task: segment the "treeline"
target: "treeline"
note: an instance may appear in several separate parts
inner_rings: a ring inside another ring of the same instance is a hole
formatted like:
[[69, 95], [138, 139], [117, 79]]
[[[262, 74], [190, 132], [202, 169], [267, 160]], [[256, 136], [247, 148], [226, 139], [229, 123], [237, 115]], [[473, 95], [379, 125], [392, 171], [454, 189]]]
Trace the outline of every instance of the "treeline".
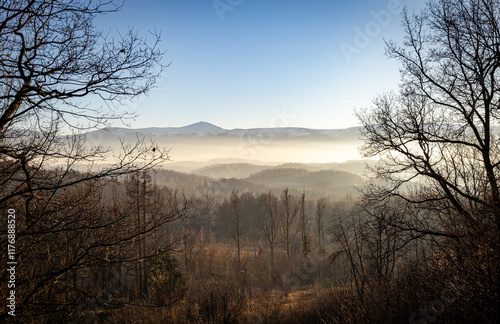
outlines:
[[[17, 314], [24, 322], [97, 321], [117, 322], [136, 321], [183, 323], [309, 323], [318, 322], [347, 323], [374, 322], [379, 323], [424, 322], [488, 322], [498, 314], [498, 256], [491, 245], [499, 240], [494, 227], [485, 223], [476, 230], [459, 221], [452, 209], [443, 212], [410, 203], [402, 199], [376, 200], [368, 192], [359, 198], [347, 196], [341, 201], [308, 198], [307, 192], [294, 195], [285, 187], [278, 193], [232, 192], [222, 198], [207, 191], [188, 196], [172, 188], [157, 185], [151, 180], [155, 173], [142, 171], [114, 178], [84, 181], [29, 200], [20, 199], [10, 206], [20, 215], [28, 215], [17, 227]], [[78, 177], [78, 172], [66, 177]], [[8, 280], [4, 271], [1, 279]], [[0, 252], [6, 254], [6, 246]]]
[[[331, 208], [330, 203], [324, 199], [309, 201], [304, 193], [300, 196], [294, 196], [285, 188], [279, 196], [272, 193], [260, 194], [233, 192], [222, 199], [208, 191], [187, 198], [182, 192], [155, 184], [152, 179], [155, 173], [144, 171], [113, 177], [82, 180], [83, 174], [58, 170], [40, 170], [44, 181], [57, 180], [54, 188], [29, 197], [10, 201], [9, 207], [21, 216], [16, 229], [17, 246], [17, 280], [16, 284], [17, 316], [25, 322], [59, 322], [65, 320], [110, 320], [132, 309], [163, 311], [171, 314], [180, 308], [189, 307], [190, 321], [205, 321], [202, 308], [203, 301], [189, 299], [197, 296], [194, 286], [214, 284], [210, 289], [219, 289], [221, 283], [232, 283], [227, 292], [239, 296], [241, 304], [234, 316], [241, 317], [245, 305], [256, 297], [286, 286], [289, 291], [319, 279], [320, 271], [328, 273], [326, 249], [327, 216]], [[305, 269], [312, 266], [312, 261], [321, 266], [304, 277], [288, 270], [294, 264], [301, 264]], [[7, 245], [2, 245], [0, 253], [7, 254]], [[8, 273], [3, 271], [2, 280], [8, 280]], [[216, 298], [223, 298], [217, 292], [211, 291]], [[6, 291], [2, 289], [2, 296], [7, 298]], [[7, 317], [8, 308], [1, 316]], [[65, 188], [63, 181], [71, 184]]]
[[[474, 229], [470, 227], [467, 220], [460, 221], [458, 212], [452, 209], [436, 210], [432, 205], [416, 204], [397, 197], [378, 199], [369, 190], [358, 199], [346, 198], [340, 201], [330, 201], [325, 199], [309, 200], [306, 195], [291, 195], [285, 187], [279, 195], [270, 193], [257, 195], [233, 193], [218, 203], [211, 204], [209, 196], [195, 198], [194, 210], [205, 210], [197, 218], [205, 221], [207, 225], [192, 223], [191, 240], [181, 254], [187, 263], [184, 268], [190, 287], [186, 293], [186, 299], [164, 314], [171, 322], [206, 322], [223, 323], [240, 321], [251, 323], [367, 323], [429, 323], [438, 321], [444, 323], [495, 323], [498, 316], [499, 258], [497, 251], [498, 233], [492, 220]], [[428, 197], [425, 187], [411, 190], [415, 199]], [[214, 214], [209, 213], [207, 206], [213, 206]]]

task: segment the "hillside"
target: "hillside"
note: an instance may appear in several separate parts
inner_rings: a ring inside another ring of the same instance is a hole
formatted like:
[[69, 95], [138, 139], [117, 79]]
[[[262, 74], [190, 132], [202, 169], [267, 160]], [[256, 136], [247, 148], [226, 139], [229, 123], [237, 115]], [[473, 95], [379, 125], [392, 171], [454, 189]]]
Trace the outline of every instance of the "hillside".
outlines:
[[187, 196], [207, 192], [221, 198], [226, 197], [234, 190], [241, 193], [246, 192], [251, 192], [255, 194], [270, 192], [278, 194], [285, 188], [289, 186], [291, 194], [298, 195], [304, 190], [307, 190], [308, 197], [313, 198], [326, 196], [335, 199], [341, 199], [347, 194], [356, 194], [355, 186], [363, 184], [363, 179], [359, 176], [351, 173], [340, 171], [326, 170], [310, 172], [304, 169], [282, 168], [277, 168], [271, 168], [260, 171], [244, 179], [228, 178], [219, 178], [215, 179], [207, 176], [178, 172], [170, 170], [158, 170], [154, 172], [153, 177], [155, 183], [159, 185], [164, 185], [182, 192]]
[[192, 171], [193, 174], [201, 175], [209, 177], [216, 179], [227, 178], [237, 178], [239, 179], [246, 178], [255, 173], [256, 173], [272, 167], [267, 165], [258, 165], [247, 163], [230, 163], [226, 164], [221, 164], [209, 165]]
[[359, 185], [363, 183], [363, 178], [357, 175], [348, 172], [332, 170], [324, 170], [311, 172], [304, 169], [288, 168], [275, 168], [273, 169], [268, 169], [254, 174], [246, 179], [248, 181], [272, 187], [276, 187], [285, 186], [298, 188], [311, 189], [342, 187]]

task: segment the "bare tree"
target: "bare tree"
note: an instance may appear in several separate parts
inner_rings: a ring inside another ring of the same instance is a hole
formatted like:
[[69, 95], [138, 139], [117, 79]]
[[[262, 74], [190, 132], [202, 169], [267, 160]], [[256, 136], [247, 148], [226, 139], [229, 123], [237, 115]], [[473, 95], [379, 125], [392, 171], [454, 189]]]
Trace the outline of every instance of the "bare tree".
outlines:
[[241, 249], [244, 245], [243, 236], [244, 235], [243, 228], [243, 222], [241, 216], [240, 204], [240, 200], [237, 192], [233, 190], [231, 194], [230, 200], [232, 212], [232, 223], [230, 227], [230, 231], [234, 242], [237, 248], [237, 252], [238, 270], [239, 272], [241, 269]]
[[[498, 312], [491, 313], [490, 308], [498, 308], [500, 249], [500, 113], [500, 2], [493, 0], [431, 0], [420, 14], [403, 13], [403, 24], [406, 34], [402, 45], [387, 42], [387, 55], [401, 63], [401, 85], [398, 93], [383, 94], [374, 100], [374, 107], [357, 113], [364, 126], [365, 146], [361, 149], [366, 157], [380, 156], [380, 162], [372, 171], [377, 181], [365, 190], [372, 204], [393, 199], [410, 212], [403, 221], [382, 218], [380, 214], [376, 219], [390, 223], [392, 230], [382, 223], [372, 224], [379, 229], [378, 241], [396, 229], [411, 233], [411, 238], [425, 236], [433, 239], [441, 265], [433, 270], [446, 268], [446, 276], [464, 277], [470, 284], [469, 295], [475, 295], [476, 303], [485, 307], [480, 310], [472, 305], [465, 306], [470, 313], [483, 313], [485, 317], [498, 318]], [[391, 269], [391, 255], [388, 262], [381, 262], [381, 269]], [[480, 281], [483, 276], [492, 279]], [[388, 240], [388, 246], [394, 243]]]
[[[89, 163], [103, 161], [109, 152], [105, 147], [88, 147], [83, 136], [60, 137], [62, 130], [74, 132], [105, 124], [114, 120], [125, 120], [133, 115], [125, 113], [117, 113], [113, 103], [145, 93], [154, 86], [156, 78], [162, 69], [162, 53], [158, 48], [159, 36], [155, 36], [151, 46], [131, 30], [119, 38], [108, 39], [93, 27], [93, 19], [96, 15], [116, 11], [120, 8], [111, 2], [83, 1], [27, 0], [26, 1], [0, 1], [0, 159], [2, 163], [3, 184], [0, 194], [0, 204], [19, 196], [27, 197], [28, 204], [38, 192], [74, 184], [79, 181], [107, 176], [114, 176], [135, 171], [140, 162], [142, 168], [149, 168], [166, 160], [168, 151], [139, 139], [137, 143], [123, 143], [123, 152], [114, 158], [116, 163], [98, 173], [80, 173], [78, 177], [67, 178], [68, 171], [80, 162]], [[65, 166], [59, 180], [39, 177], [41, 168], [52, 163]], [[106, 108], [98, 107], [104, 104]]]
[[[117, 265], [133, 264], [155, 253], [146, 249], [146, 234], [154, 232], [164, 224], [182, 216], [184, 207], [177, 208], [171, 213], [158, 212], [155, 219], [145, 213], [143, 207], [140, 226], [134, 228], [133, 221], [140, 214], [130, 215], [130, 210], [122, 210], [118, 204], [102, 202], [104, 189], [110, 181], [119, 181], [120, 176], [152, 168], [168, 159], [168, 151], [140, 138], [134, 143], [122, 143], [123, 151], [107, 160], [110, 150], [101, 146], [90, 146], [82, 132], [120, 120], [124, 121], [135, 115], [118, 112], [116, 104], [148, 92], [155, 84], [156, 79], [163, 67], [161, 62], [163, 54], [159, 47], [159, 35], [154, 35], [151, 43], [132, 30], [114, 37], [108, 37], [94, 28], [93, 19], [98, 15], [117, 11], [121, 8], [112, 1], [74, 0], [20, 0], [22, 1], [0, 1], [0, 203], [2, 209], [15, 207], [19, 214], [18, 238], [20, 243], [19, 278], [26, 278], [18, 282], [19, 302], [18, 308], [20, 316], [40, 316], [47, 321], [60, 322], [67, 315], [79, 315], [77, 309], [90, 296], [95, 300], [106, 297], [90, 289], [90, 274], [97, 276], [103, 285], [110, 277], [111, 269]], [[111, 165], [97, 170], [75, 171], [77, 164], [91, 165], [105, 161]], [[60, 167], [48, 167], [54, 164]]]
[[[392, 42], [387, 43], [387, 55], [398, 60], [402, 63], [402, 82], [399, 94], [385, 94], [374, 100], [374, 108], [357, 114], [364, 126], [365, 144], [363, 151], [366, 157], [378, 155], [384, 158], [373, 171], [377, 177], [391, 183], [389, 188], [372, 187], [379, 196], [397, 195], [409, 201], [430, 205], [439, 210], [450, 208], [458, 212], [457, 217], [461, 219], [469, 230], [482, 231], [482, 223], [492, 223], [500, 230], [500, 203], [499, 182], [500, 152], [498, 127], [499, 123], [500, 93], [499, 75], [500, 59], [500, 2], [493, 0], [432, 0], [421, 14], [411, 16], [405, 12], [403, 22], [406, 34], [402, 47]], [[407, 190], [408, 185], [416, 182], [424, 185], [426, 194], [414, 194]]]
[[270, 192], [261, 196], [263, 200], [264, 208], [264, 214], [262, 215], [262, 219], [259, 225], [263, 232], [264, 236], [265, 242], [270, 252], [271, 256], [271, 268], [274, 269], [275, 250], [280, 241], [279, 238], [279, 224], [280, 226], [279, 211], [278, 198]]
[[355, 211], [344, 208], [337, 210], [336, 214], [337, 218], [332, 230], [334, 241], [340, 245], [339, 251], [335, 251], [334, 256], [344, 255], [347, 260], [350, 275], [352, 279], [350, 284], [354, 283], [357, 292], [359, 296], [363, 297], [368, 280], [365, 268], [366, 266], [366, 261], [364, 257], [364, 242], [360, 233], [361, 227], [359, 218], [354, 216]]
[[299, 230], [296, 225], [296, 221], [295, 220], [299, 210], [299, 205], [296, 200], [294, 196], [290, 195], [288, 188], [285, 188], [281, 195], [280, 200], [281, 205], [280, 212], [281, 235], [282, 235], [285, 246], [286, 251], [287, 259], [290, 259], [290, 253], [292, 244], [296, 237], [299, 232]]
[[[102, 188], [103, 183], [95, 180], [39, 196], [31, 208], [31, 214], [36, 221], [20, 223], [17, 234], [19, 256], [16, 289], [18, 300], [17, 317], [24, 318], [33, 317], [50, 321], [56, 321], [62, 318], [84, 316], [77, 310], [86, 311], [108, 306], [118, 307], [128, 303], [136, 304], [140, 300], [135, 300], [133, 295], [126, 294], [127, 299], [117, 299], [115, 294], [122, 294], [133, 289], [136, 278], [133, 273], [139, 261], [144, 262], [155, 256], [158, 250], [154, 246], [153, 236], [165, 225], [183, 217], [186, 209], [185, 201], [179, 198], [170, 202], [176, 207], [172, 209], [166, 207], [167, 201], [156, 195], [153, 196], [154, 210], [147, 210], [146, 222], [136, 227], [137, 214], [134, 208], [136, 202], [126, 203], [125, 192], [119, 192], [116, 198], [120, 203], [107, 203]], [[21, 216], [25, 211], [22, 205], [12, 205]], [[139, 241], [144, 247], [139, 256], [137, 248]], [[168, 241], [164, 241], [164, 246], [171, 248], [172, 244]], [[5, 271], [0, 279], [5, 280]], [[5, 252], [2, 246], [0, 252]], [[105, 186], [114, 184], [109, 182]]]
[[192, 217], [187, 217], [183, 218], [182, 223], [182, 246], [184, 261], [184, 267], [186, 272], [190, 272], [189, 261], [189, 255], [192, 249], [192, 248], [189, 243], [189, 239], [193, 231], [193, 229], [190, 220]]
[[9, 136], [7, 129], [12, 129], [13, 125], [37, 127], [34, 121], [40, 121], [38, 127], [55, 118], [71, 125], [75, 126], [73, 118], [83, 118], [96, 124], [102, 124], [112, 119], [121, 118], [125, 116], [96, 108], [95, 104], [84, 104], [81, 98], [91, 95], [93, 99], [99, 98], [111, 104], [117, 100], [133, 97], [145, 93], [154, 85], [156, 77], [161, 71], [160, 61], [162, 54], [157, 47], [159, 36], [151, 47], [132, 30], [117, 39], [108, 39], [94, 28], [93, 19], [96, 15], [116, 11], [120, 8], [111, 1], [57, 1], [51, 0], [29, 1], [0, 1], [0, 75], [2, 76], [0, 86], [1, 113], [0, 120], [0, 135]]
[[214, 196], [207, 190], [205, 190], [202, 195], [201, 205], [201, 209], [200, 211], [202, 219], [203, 217], [206, 221], [208, 234], [211, 242], [209, 243], [214, 243], [212, 242], [213, 232], [212, 227], [214, 226], [215, 222], [214, 217], [214, 213], [216, 206], [216, 201]]
[[308, 255], [311, 249], [311, 238], [309, 234], [309, 229], [307, 217], [306, 212], [306, 203], [305, 192], [303, 189], [300, 199], [299, 203], [300, 215], [300, 224], [301, 240], [302, 252], [305, 257], [307, 262]]
[[319, 265], [319, 275], [321, 278], [322, 274], [323, 261], [325, 253], [324, 242], [325, 241], [324, 236], [324, 215], [326, 207], [326, 201], [323, 197], [317, 200], [316, 209], [316, 221], [317, 239], [317, 243], [318, 253], [320, 258]]

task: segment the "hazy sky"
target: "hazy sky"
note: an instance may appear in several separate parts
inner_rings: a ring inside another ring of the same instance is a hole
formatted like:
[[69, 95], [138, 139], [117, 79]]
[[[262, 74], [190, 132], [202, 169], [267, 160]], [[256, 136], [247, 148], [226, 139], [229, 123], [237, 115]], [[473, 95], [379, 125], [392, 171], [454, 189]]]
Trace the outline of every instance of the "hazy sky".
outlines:
[[349, 1], [317, 0], [128, 0], [121, 11], [98, 19], [99, 28], [125, 30], [130, 26], [137, 29], [146, 37], [148, 30], [159, 29], [162, 35], [162, 48], [166, 50], [165, 63], [171, 62], [170, 67], [165, 70], [156, 90], [126, 108], [140, 112], [140, 117], [130, 125], [135, 128], [149, 127], [182, 126], [205, 120], [224, 128], [243, 128], [292, 126], [314, 128], [343, 128], [358, 125], [353, 108], [369, 107], [376, 93], [396, 89], [399, 81], [399, 65], [385, 56], [383, 39], [401, 40], [402, 34], [400, 11], [406, 5], [410, 11], [423, 8], [424, 0], [355, 0]]

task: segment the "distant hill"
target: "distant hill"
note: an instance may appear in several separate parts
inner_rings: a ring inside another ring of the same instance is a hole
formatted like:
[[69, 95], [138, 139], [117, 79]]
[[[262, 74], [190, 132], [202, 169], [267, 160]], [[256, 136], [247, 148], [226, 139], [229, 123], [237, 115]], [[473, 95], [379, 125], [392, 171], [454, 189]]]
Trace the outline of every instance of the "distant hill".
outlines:
[[304, 169], [311, 172], [325, 170], [329, 170], [344, 171], [363, 176], [367, 171], [366, 166], [374, 166], [377, 160], [354, 160], [343, 162], [321, 163], [287, 163], [271, 162], [263, 164], [258, 161], [238, 159], [218, 159], [205, 162], [181, 161], [177, 162], [173, 161], [164, 165], [164, 168], [180, 172], [196, 174], [218, 179], [223, 178], [246, 178], [256, 173], [267, 169], [278, 168], [284, 169], [288, 168], [295, 169]]
[[205, 167], [193, 170], [192, 173], [209, 177], [216, 179], [227, 178], [237, 178], [239, 179], [246, 178], [255, 173], [256, 173], [272, 167], [267, 165], [258, 165], [247, 163], [230, 163], [226, 164], [218, 164], [205, 166]]
[[170, 188], [175, 189], [189, 193], [196, 191], [201, 184], [210, 182], [213, 180], [207, 177], [206, 177], [169, 170], [157, 170], [152, 177], [154, 182], [159, 185], [166, 186]]
[[324, 170], [311, 172], [301, 168], [272, 168], [256, 173], [246, 179], [247, 181], [272, 187], [285, 187], [309, 189], [314, 190], [320, 188], [351, 187], [362, 184], [364, 180], [361, 176], [348, 172], [332, 170]]
[[315, 164], [301, 163], [283, 163], [274, 167], [274, 168], [279, 169], [304, 169], [308, 171], [318, 171], [324, 169], [319, 166]]
[[[193, 174], [187, 174], [170, 170], [157, 170], [153, 175], [154, 182], [158, 185], [166, 186], [183, 193], [188, 197], [194, 194], [207, 193], [219, 198], [227, 198], [233, 190], [237, 191], [240, 193], [247, 192], [251, 192], [255, 194], [266, 193], [270, 191], [277, 195], [284, 189], [278, 187], [274, 188], [241, 179], [220, 179], [216, 180], [211, 178]], [[292, 194], [298, 195], [301, 192], [291, 190]]]
[[309, 174], [310, 172], [304, 169], [300, 168], [275, 168], [271, 169], [267, 169], [252, 175], [245, 180], [257, 183], [262, 184], [273, 186], [291, 186], [300, 185], [298, 179]]
[[312, 172], [297, 179], [299, 183], [303, 184], [306, 188], [321, 187], [348, 186], [360, 185], [364, 182], [363, 178], [359, 176], [352, 173], [342, 171], [330, 170], [322, 170], [320, 171]]
[[276, 194], [280, 194], [283, 189], [288, 187], [291, 194], [298, 195], [305, 189], [309, 198], [329, 197], [335, 199], [344, 197], [348, 194], [356, 194], [355, 186], [363, 184], [363, 179], [359, 176], [351, 173], [340, 171], [326, 170], [310, 172], [304, 169], [283, 168], [281, 169], [270, 168], [256, 173], [244, 179], [226, 178], [215, 179], [210, 177], [167, 170], [157, 170], [153, 176], [154, 182], [159, 185], [164, 185], [170, 188], [175, 189], [189, 196], [193, 194], [197, 194], [207, 192], [219, 198], [227, 197], [234, 189], [240, 193], [251, 192], [255, 194], [265, 193], [270, 191]]

